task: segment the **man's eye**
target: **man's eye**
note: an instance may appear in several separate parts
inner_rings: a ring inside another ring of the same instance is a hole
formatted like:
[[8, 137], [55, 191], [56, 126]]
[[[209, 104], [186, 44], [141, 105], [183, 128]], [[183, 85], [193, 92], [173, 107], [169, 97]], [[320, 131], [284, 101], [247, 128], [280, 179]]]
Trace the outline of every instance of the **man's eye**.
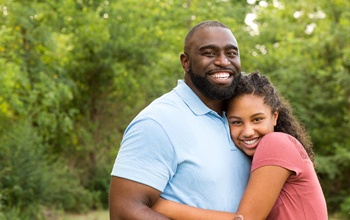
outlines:
[[208, 56], [215, 56], [215, 52], [211, 51], [207, 51], [203, 53], [203, 55]]
[[236, 57], [238, 54], [238, 52], [236, 51], [231, 51], [227, 53], [227, 56], [232, 57]]

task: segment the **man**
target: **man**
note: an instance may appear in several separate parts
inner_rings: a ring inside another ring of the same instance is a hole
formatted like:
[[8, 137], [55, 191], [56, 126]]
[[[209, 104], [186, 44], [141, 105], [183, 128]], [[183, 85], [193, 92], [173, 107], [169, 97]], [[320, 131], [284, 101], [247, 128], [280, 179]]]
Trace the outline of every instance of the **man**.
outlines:
[[205, 21], [192, 28], [186, 37], [184, 47], [184, 53], [179, 56], [185, 73], [184, 81], [179, 80], [178, 85], [170, 92], [157, 99], [142, 111], [130, 124], [126, 130], [123, 139], [112, 173], [110, 192], [110, 219], [117, 219], [168, 219], [153, 211], [151, 207], [159, 197], [202, 208], [226, 211], [236, 211], [248, 180], [250, 169], [250, 160], [239, 150], [235, 147], [230, 137], [227, 119], [223, 111], [224, 100], [228, 99], [233, 93], [240, 76], [240, 59], [237, 41], [230, 30], [224, 25], [215, 21]]

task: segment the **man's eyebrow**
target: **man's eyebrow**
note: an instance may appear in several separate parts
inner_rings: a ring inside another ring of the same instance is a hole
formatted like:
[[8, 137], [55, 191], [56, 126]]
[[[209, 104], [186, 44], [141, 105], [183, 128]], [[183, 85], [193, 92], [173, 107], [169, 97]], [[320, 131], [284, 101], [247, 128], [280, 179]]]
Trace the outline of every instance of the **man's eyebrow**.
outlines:
[[226, 46], [225, 45], [225, 49], [233, 49], [238, 51], [238, 47], [236, 45], [230, 44]]
[[218, 46], [214, 44], [206, 44], [208, 45], [204, 45], [200, 47], [199, 46], [199, 51], [201, 51], [207, 49], [213, 49], [218, 48]]
[[[208, 45], [204, 45], [200, 47], [199, 46], [199, 51], [207, 49], [215, 49], [219, 48], [219, 46], [214, 44], [206, 44]], [[233, 49], [238, 51], [238, 47], [237, 46], [232, 44], [229, 44], [227, 45], [223, 48], [228, 49]]]

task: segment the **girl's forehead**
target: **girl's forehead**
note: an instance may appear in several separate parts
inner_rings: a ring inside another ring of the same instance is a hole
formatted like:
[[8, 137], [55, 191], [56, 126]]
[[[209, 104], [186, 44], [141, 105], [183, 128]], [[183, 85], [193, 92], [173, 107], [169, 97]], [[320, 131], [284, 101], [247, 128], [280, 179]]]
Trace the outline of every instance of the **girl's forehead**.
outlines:
[[256, 100], [254, 101], [258, 100], [262, 100], [263, 102], [264, 98], [264, 97], [259, 95], [253, 94], [243, 94], [241, 95], [240, 95], [234, 98], [234, 100], [240, 100], [245, 99]]
[[229, 107], [232, 108], [236, 109], [241, 107], [246, 108], [248, 107], [253, 108], [262, 107], [262, 106], [266, 107], [271, 108], [270, 106], [265, 103], [265, 97], [253, 94], [242, 94], [244, 95], [240, 95], [232, 99], [229, 104]]

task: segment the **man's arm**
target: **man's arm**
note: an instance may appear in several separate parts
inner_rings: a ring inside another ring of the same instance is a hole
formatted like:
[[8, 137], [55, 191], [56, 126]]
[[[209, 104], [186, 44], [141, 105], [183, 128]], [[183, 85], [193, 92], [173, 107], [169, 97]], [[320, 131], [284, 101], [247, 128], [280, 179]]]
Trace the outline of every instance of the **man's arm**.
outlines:
[[122, 219], [143, 220], [167, 220], [169, 219], [160, 214], [156, 212], [150, 208], [160, 196], [161, 192], [153, 188], [146, 185], [122, 178], [112, 176], [110, 185], [109, 204], [110, 220], [124, 220]]

